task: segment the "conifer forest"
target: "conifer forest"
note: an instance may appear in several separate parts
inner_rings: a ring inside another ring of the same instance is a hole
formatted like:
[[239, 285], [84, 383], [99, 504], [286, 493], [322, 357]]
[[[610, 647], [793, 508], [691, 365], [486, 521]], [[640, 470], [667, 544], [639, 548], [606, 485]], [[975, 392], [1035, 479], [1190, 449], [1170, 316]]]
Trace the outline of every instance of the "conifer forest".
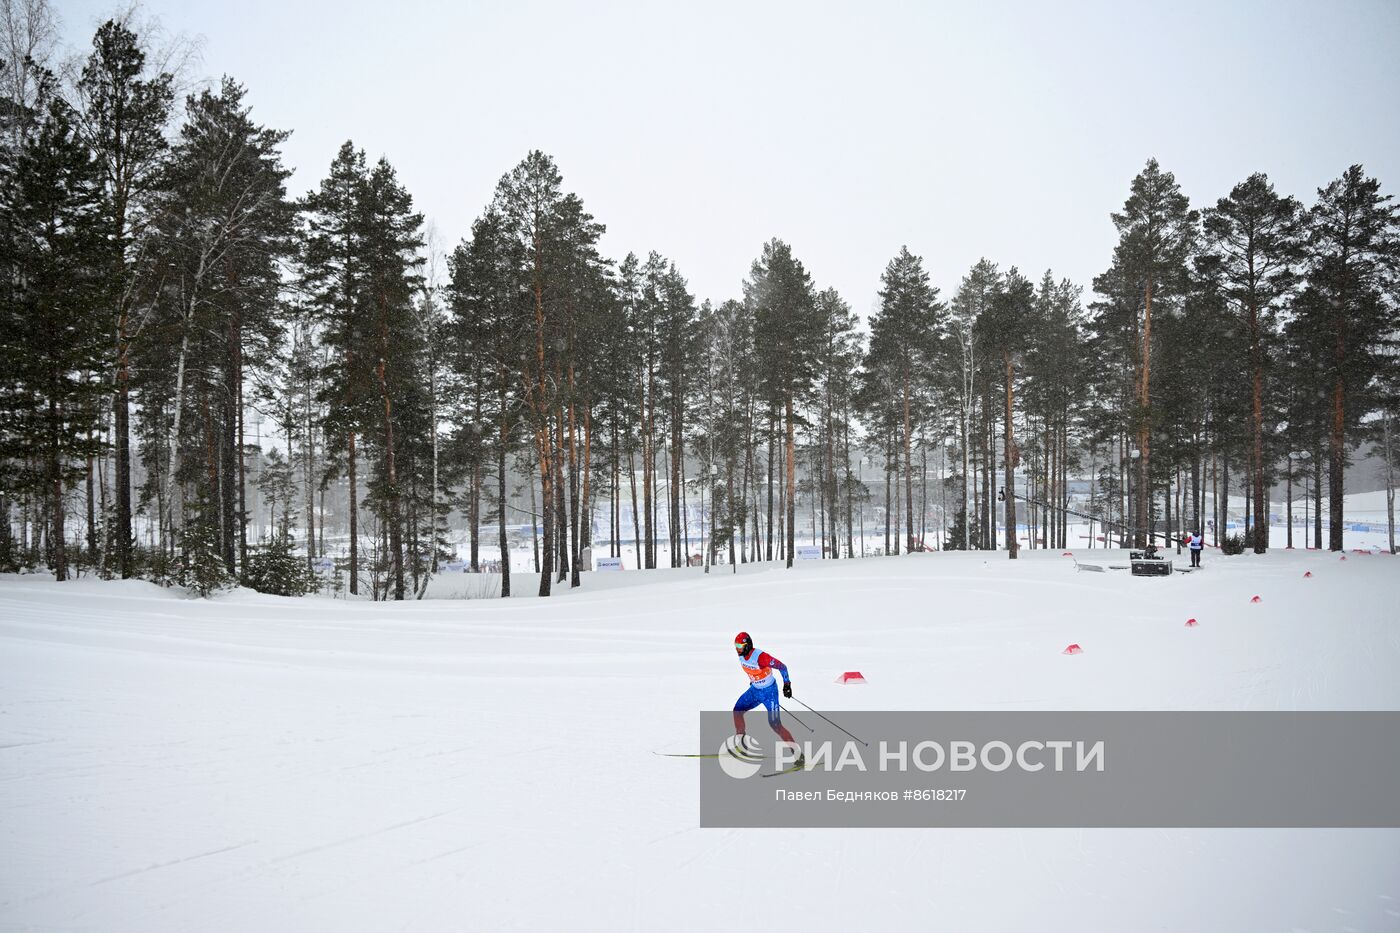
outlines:
[[792, 560], [803, 546], [837, 560], [922, 550], [1064, 548], [1087, 522], [1092, 546], [1172, 545], [1194, 529], [1221, 544], [1231, 496], [1245, 500], [1238, 546], [1264, 552], [1271, 504], [1308, 514], [1295, 546], [1342, 550], [1347, 475], [1361, 458], [1383, 461], [1394, 550], [1394, 463], [1400, 444], [1400, 207], [1363, 164], [1341, 165], [1306, 191], [1280, 191], [1265, 166], [1196, 202], [1149, 152], [1117, 202], [1084, 206], [1116, 229], [1117, 243], [1092, 281], [1073, 282], [1027, 256], [986, 256], [955, 281], [933, 282], [927, 258], [892, 243], [872, 313], [860, 314], [774, 230], [724, 294], [696, 295], [678, 256], [602, 253], [605, 223], [547, 151], [521, 152], [460, 242], [436, 244], [393, 159], [345, 141], [309, 190], [291, 190], [282, 148], [293, 127], [264, 126], [235, 76], [185, 88], [128, 19], [103, 22], [73, 68], [45, 58], [44, 4], [32, 0], [5, 43], [0, 122], [0, 570], [47, 569], [60, 581], [84, 574], [213, 588], [238, 582], [268, 591], [414, 600], [445, 565], [497, 575], [493, 596], [587, 585], [593, 560], [626, 555], [627, 569]]

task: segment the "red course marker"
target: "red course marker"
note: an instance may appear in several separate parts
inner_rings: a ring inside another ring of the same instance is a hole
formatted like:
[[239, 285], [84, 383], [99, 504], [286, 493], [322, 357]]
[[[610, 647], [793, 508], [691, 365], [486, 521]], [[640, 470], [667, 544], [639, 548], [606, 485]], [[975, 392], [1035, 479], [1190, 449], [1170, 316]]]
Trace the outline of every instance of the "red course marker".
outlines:
[[1083, 650], [1079, 644], [1075, 643], [1067, 646], [1062, 653], [1066, 655], [1072, 655], [1081, 654]]
[[1198, 623], [1196, 618], [1188, 618], [1185, 623], [1185, 627], [1197, 627]]
[[1311, 571], [1306, 571], [1304, 575], [1305, 578], [1310, 578], [1313, 576]]
[[1257, 603], [1261, 602], [1261, 597], [1258, 595], [1254, 595], [1250, 601], [1252, 603]]
[[866, 681], [860, 671], [847, 671], [838, 676], [836, 682], [842, 684], [865, 684]]

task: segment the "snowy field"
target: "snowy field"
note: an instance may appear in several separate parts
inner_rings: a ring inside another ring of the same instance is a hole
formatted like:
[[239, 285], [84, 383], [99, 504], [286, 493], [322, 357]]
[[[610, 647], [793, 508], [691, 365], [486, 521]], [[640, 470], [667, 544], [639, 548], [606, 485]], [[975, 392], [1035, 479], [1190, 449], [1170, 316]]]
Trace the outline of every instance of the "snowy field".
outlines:
[[[1400, 830], [699, 830], [695, 763], [653, 756], [652, 750], [695, 751], [698, 709], [727, 709], [745, 686], [729, 641], [741, 627], [791, 666], [797, 695], [819, 709], [1400, 709], [1400, 557], [1296, 551], [1227, 558], [1208, 553], [1205, 572], [1159, 579], [1079, 572], [1056, 550], [1003, 556], [951, 553], [771, 567], [591, 575], [586, 588], [548, 601], [434, 600], [403, 605], [264, 597], [241, 590], [203, 603], [138, 582], [56, 584], [38, 577], [0, 578], [0, 930], [729, 930], [755, 921], [786, 930], [1375, 931], [1400, 929]], [[867, 686], [836, 686], [842, 670], [862, 670]]]

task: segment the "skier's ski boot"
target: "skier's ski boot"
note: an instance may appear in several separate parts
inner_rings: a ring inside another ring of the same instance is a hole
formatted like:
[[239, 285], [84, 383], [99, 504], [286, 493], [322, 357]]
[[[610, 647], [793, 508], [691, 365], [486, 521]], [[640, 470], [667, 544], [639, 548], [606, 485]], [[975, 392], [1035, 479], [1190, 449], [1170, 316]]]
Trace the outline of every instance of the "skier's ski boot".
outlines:
[[725, 745], [726, 751], [733, 757], [742, 761], [753, 762], [761, 760], [762, 756], [762, 750], [757, 741], [746, 734], [736, 734]]

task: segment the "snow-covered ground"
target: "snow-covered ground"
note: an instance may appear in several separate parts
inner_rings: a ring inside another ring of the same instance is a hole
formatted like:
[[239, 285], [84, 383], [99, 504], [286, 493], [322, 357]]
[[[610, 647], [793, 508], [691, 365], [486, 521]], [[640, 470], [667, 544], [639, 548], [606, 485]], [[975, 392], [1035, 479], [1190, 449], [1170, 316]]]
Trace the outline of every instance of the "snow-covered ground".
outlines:
[[[1206, 572], [1159, 579], [1079, 572], [1056, 550], [1005, 556], [953, 553], [718, 571], [683, 570], [590, 575], [587, 587], [551, 600], [434, 600], [408, 604], [280, 599], [240, 591], [202, 602], [143, 584], [0, 577], [0, 930], [136, 930], [732, 929], [753, 923], [795, 930], [1394, 930], [1400, 927], [1400, 830], [699, 830], [696, 766], [650, 752], [695, 750], [698, 709], [726, 709], [744, 686], [729, 640], [742, 627], [791, 666], [798, 695], [819, 709], [1400, 709], [1400, 557], [1294, 551], [1226, 558], [1208, 553]], [[859, 669], [867, 686], [836, 686], [837, 672]]]
[[[639, 566], [634, 545], [625, 545], [621, 549], [624, 571], [602, 571], [587, 577], [589, 589], [612, 588], [665, 579], [688, 579], [703, 575], [703, 568], [669, 568], [670, 552], [666, 541], [658, 543], [657, 558], [663, 567], [643, 574], [641, 579], [633, 579], [633, 571]], [[496, 599], [501, 591], [500, 575], [488, 573], [442, 572], [431, 581], [425, 595], [429, 599]], [[1379, 514], [1363, 512], [1343, 530], [1343, 544], [1349, 550], [1388, 551], [1389, 541], [1383, 506]], [[538, 595], [539, 575], [533, 571], [533, 554], [527, 549], [512, 551], [512, 596], [532, 599]], [[1078, 554], [1098, 562], [1107, 561], [1101, 528], [1093, 527], [1094, 541], [1090, 546], [1090, 529], [1087, 523], [1070, 525], [1066, 533]], [[1303, 551], [1311, 548], [1313, 525], [1304, 523], [1300, 512], [1294, 523], [1294, 549]], [[1286, 523], [1270, 527], [1270, 546], [1284, 550], [1288, 544]], [[873, 555], [884, 549], [884, 535], [867, 532], [864, 543], [866, 555]], [[1023, 557], [1037, 557], [1030, 549], [1029, 536], [1023, 529], [1019, 537]], [[710, 571], [715, 574], [730, 574], [733, 567], [717, 563]], [[799, 548], [813, 544], [811, 537], [799, 534], [796, 541]], [[703, 555], [703, 546], [694, 540], [689, 550], [692, 554]], [[1189, 563], [1189, 555], [1184, 548], [1179, 548], [1182, 565]], [[608, 547], [595, 548], [595, 558], [608, 555]], [[992, 561], [1006, 561], [1005, 552], [992, 555]], [[740, 565], [740, 573], [747, 573], [761, 569]], [[861, 555], [861, 543], [857, 537], [853, 542], [857, 555]], [[1166, 548], [1169, 557], [1177, 558], [1177, 548]], [[1219, 551], [1212, 547], [1206, 551], [1208, 560]], [[360, 597], [370, 598], [367, 585]], [[1327, 529], [1324, 524], [1323, 541], [1328, 542]], [[1061, 548], [1051, 549], [1054, 555], [1062, 554]], [[937, 538], [931, 532], [927, 539], [931, 543]], [[1126, 557], [1126, 551], [1120, 551], [1118, 557]], [[999, 546], [1006, 547], [1002, 536]], [[1355, 530], [1365, 524], [1366, 530]], [[1368, 495], [1384, 496], [1384, 492]]]

